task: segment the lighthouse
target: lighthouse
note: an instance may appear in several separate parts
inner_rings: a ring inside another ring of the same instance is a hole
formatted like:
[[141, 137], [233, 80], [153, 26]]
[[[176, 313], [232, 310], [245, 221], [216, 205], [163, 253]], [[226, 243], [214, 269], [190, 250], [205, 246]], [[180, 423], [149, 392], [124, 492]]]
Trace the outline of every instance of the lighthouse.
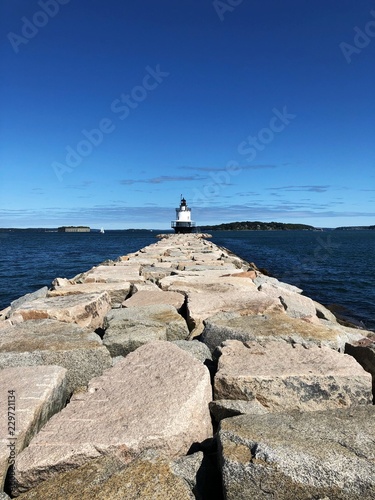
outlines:
[[176, 220], [171, 222], [171, 226], [175, 231], [177, 233], [191, 233], [195, 227], [195, 223], [191, 221], [191, 210], [192, 209], [188, 208], [186, 200], [181, 195], [181, 199], [179, 208], [176, 208]]

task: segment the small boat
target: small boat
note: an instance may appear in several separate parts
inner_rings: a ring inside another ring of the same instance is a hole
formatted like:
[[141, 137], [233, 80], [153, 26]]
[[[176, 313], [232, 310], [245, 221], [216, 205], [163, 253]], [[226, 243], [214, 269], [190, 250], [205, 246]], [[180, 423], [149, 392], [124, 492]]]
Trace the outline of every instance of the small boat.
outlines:
[[102, 234], [106, 233], [105, 232], [103, 227], [102, 227], [99, 232]]

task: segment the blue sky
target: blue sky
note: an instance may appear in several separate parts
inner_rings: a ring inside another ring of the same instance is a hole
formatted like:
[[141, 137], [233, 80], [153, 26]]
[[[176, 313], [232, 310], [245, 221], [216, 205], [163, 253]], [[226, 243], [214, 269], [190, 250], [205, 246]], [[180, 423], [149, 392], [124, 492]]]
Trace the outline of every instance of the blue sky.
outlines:
[[108, 228], [168, 228], [182, 193], [192, 209], [193, 218], [199, 225], [244, 220], [299, 222], [322, 227], [375, 224], [375, 64], [375, 1], [359, 0], [214, 0], [139, 0], [135, 2], [113, 0], [3, 0], [0, 9], [0, 59], [2, 77], [0, 83], [0, 227], [51, 227], [81, 224]]

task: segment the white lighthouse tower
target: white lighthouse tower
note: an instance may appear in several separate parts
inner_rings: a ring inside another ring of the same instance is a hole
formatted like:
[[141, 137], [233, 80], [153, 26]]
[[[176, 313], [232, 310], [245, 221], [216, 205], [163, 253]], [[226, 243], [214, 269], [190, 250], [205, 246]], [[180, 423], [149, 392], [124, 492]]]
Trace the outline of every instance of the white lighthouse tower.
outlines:
[[171, 226], [175, 231], [177, 233], [191, 233], [195, 227], [195, 222], [191, 221], [191, 210], [192, 209], [188, 208], [186, 200], [181, 196], [180, 208], [176, 208], [176, 220], [171, 222]]

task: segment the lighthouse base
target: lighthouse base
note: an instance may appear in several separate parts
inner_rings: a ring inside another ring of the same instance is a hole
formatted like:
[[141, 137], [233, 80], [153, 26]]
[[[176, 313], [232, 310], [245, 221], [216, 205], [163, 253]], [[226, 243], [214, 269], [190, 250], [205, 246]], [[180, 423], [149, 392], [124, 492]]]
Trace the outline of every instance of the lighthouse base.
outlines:
[[174, 229], [175, 233], [193, 233], [196, 227], [194, 222], [190, 221], [183, 221], [175, 220], [177, 221], [172, 221], [171, 226]]
[[191, 233], [193, 232], [195, 228], [193, 227], [175, 227], [173, 228], [176, 234], [177, 233]]

